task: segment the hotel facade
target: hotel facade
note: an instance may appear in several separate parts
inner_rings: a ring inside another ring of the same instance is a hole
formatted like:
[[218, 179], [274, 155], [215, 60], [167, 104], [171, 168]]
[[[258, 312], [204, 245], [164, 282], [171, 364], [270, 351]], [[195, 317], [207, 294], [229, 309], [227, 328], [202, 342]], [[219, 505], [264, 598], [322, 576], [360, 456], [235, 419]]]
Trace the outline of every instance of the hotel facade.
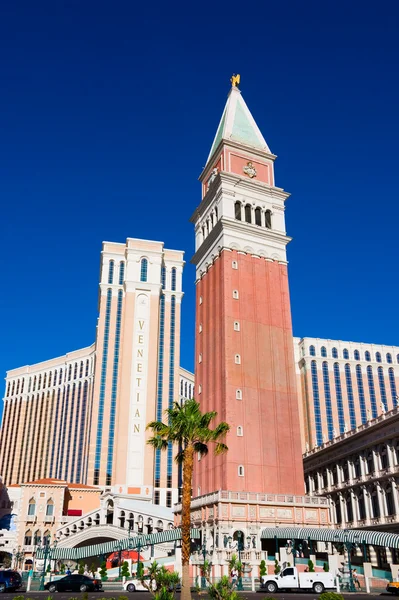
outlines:
[[180, 315], [182, 291], [183, 252], [165, 249], [163, 243], [129, 238], [125, 244], [104, 242], [101, 257], [99, 307], [96, 342], [91, 346], [45, 362], [12, 370], [7, 373], [0, 445], [0, 472], [5, 485], [17, 484], [49, 478], [107, 488], [118, 494], [128, 494], [169, 507], [178, 500], [178, 470], [173, 460], [172, 447], [165, 453], [156, 452], [146, 444], [149, 435], [145, 427], [150, 420], [163, 419], [165, 408], [192, 395], [194, 380], [193, 375], [180, 367]]

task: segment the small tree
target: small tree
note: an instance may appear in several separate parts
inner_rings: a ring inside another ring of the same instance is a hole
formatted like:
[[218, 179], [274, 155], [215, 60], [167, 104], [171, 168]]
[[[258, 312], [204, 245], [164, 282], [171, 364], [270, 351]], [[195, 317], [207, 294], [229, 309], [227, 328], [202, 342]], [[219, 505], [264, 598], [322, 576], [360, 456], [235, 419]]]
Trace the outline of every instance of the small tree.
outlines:
[[107, 574], [106, 561], [102, 562], [100, 569], [100, 574], [102, 581], [107, 581], [108, 577], [107, 578]]
[[209, 584], [208, 589], [208, 593], [209, 597], [213, 600], [238, 600], [240, 597], [236, 590], [234, 585], [232, 584], [227, 576], [223, 576], [217, 583], [213, 584], [208, 581]]
[[51, 572], [51, 566], [49, 563], [47, 566], [46, 572], [49, 573]]
[[95, 563], [93, 561], [90, 566], [90, 568], [89, 570], [93, 577], [94, 579], [97, 569], [97, 567]]
[[277, 575], [280, 573], [281, 569], [281, 568], [277, 560], [278, 559], [275, 559], [274, 574]]
[[313, 561], [310, 558], [308, 561], [308, 571], [311, 572], [315, 572], [314, 565]]
[[181, 582], [177, 572], [170, 572], [162, 565], [161, 567], [155, 560], [149, 568], [148, 577], [144, 577], [144, 571], [141, 576], [140, 581], [143, 586], [154, 596], [156, 600], [174, 600], [174, 593], [178, 584]]
[[266, 576], [267, 572], [267, 570], [265, 560], [260, 561], [259, 572], [260, 577], [265, 576]]
[[325, 572], [329, 572], [329, 564], [325, 562], [323, 564], [323, 569]]
[[144, 566], [142, 562], [140, 560], [137, 564], [137, 566], [136, 577], [141, 580], [141, 579], [144, 575]]
[[85, 565], [83, 560], [79, 562], [78, 573], [79, 575], [83, 575], [85, 571]]
[[129, 569], [129, 565], [127, 561], [125, 561], [122, 563], [121, 572], [121, 576], [124, 577], [129, 577], [130, 575]]
[[61, 574], [65, 574], [65, 564], [63, 563], [61, 563], [60, 568], [60, 572]]

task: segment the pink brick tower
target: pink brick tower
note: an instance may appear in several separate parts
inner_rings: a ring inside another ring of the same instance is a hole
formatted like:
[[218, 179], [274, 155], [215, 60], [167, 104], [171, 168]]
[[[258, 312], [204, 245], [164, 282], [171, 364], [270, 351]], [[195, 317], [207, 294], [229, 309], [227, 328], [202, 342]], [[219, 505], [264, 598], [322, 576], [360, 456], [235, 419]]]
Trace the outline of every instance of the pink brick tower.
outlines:
[[275, 158], [253, 118], [237, 86], [233, 84], [205, 167], [200, 177], [202, 185], [202, 201], [192, 217], [196, 235], [196, 250], [193, 261], [196, 266], [196, 362], [195, 370], [196, 396], [204, 410], [216, 410], [219, 419], [227, 421], [232, 428], [227, 440], [230, 452], [220, 457], [210, 456], [196, 463], [193, 490], [195, 497], [221, 490], [274, 494], [304, 494], [304, 484], [288, 280], [286, 247], [290, 239], [286, 234], [284, 217], [285, 201], [290, 195], [274, 184], [274, 164]]

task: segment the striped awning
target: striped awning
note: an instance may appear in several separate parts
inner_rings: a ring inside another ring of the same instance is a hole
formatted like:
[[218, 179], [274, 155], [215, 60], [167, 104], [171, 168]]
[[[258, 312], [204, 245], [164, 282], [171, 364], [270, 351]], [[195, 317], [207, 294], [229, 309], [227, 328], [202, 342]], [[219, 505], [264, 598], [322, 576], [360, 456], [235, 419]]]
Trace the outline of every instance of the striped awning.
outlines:
[[[114, 540], [94, 545], [74, 548], [58, 547], [41, 548], [37, 550], [35, 555], [37, 559], [44, 559], [47, 549], [47, 559], [58, 560], [62, 559], [71, 560], [78, 560], [91, 557], [110, 554], [110, 553], [141, 548], [147, 546], [180, 540], [181, 538], [181, 529], [172, 529], [170, 530], [144, 535], [140, 535], [120, 540]], [[200, 539], [200, 529], [192, 529], [190, 535], [192, 539]]]
[[377, 531], [349, 529], [344, 530], [340, 529], [314, 528], [302, 528], [282, 527], [280, 528], [266, 528], [261, 531], [261, 539], [281, 539], [321, 541], [338, 543], [349, 542], [360, 544], [364, 543], [376, 546], [380, 546], [399, 549], [399, 535], [397, 534]]

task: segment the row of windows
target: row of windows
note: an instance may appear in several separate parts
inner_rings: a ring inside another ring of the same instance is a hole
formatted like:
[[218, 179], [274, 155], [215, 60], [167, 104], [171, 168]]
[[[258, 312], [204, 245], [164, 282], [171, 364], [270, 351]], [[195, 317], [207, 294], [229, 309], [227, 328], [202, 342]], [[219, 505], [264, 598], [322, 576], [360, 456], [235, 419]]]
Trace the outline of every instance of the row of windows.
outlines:
[[180, 385], [180, 395], [185, 398], [190, 400], [193, 396], [194, 390], [194, 385], [189, 383], [186, 381], [181, 380]]
[[[158, 366], [157, 398], [156, 417], [157, 421], [162, 421], [162, 409], [163, 387], [164, 355], [164, 340], [165, 318], [165, 297], [162, 293], [160, 300], [159, 334]], [[161, 469], [161, 449], [155, 449], [155, 460], [154, 487], [160, 487]], [[162, 278], [162, 285], [164, 289], [165, 283], [166, 271], [163, 267], [161, 274]], [[154, 503], [159, 504], [159, 492], [155, 491]]]
[[235, 214], [235, 219], [240, 221], [245, 219], [245, 223], [254, 224], [261, 227], [263, 226], [268, 229], [272, 229], [272, 212], [269, 210], [264, 211], [259, 207], [253, 208], [250, 203], [243, 206], [240, 201], [236, 201], [234, 206]]
[[[174, 399], [174, 385], [175, 363], [175, 340], [176, 318], [176, 297], [172, 294], [171, 300], [170, 335], [170, 347], [169, 370], [169, 401], [168, 403], [169, 409], [173, 409]], [[167, 455], [167, 487], [172, 487], [173, 458], [173, 444], [170, 442], [168, 446]]]
[[[113, 284], [114, 282], [114, 278], [115, 264], [113, 260], [112, 259], [109, 263], [108, 278], [108, 284]], [[119, 285], [123, 285], [124, 279], [124, 275], [125, 265], [124, 261], [120, 261], [119, 264], [119, 276], [118, 281]]]
[[[378, 414], [373, 369], [371, 365], [366, 368], [366, 372], [371, 408], [371, 415], [368, 415], [366, 404], [366, 396], [364, 387], [362, 366], [358, 364], [355, 369], [356, 382], [360, 408], [361, 423], [366, 423], [370, 417], [375, 418]], [[316, 436], [317, 445], [321, 445], [323, 441], [323, 432], [320, 403], [319, 385], [317, 361], [311, 360], [311, 375]], [[324, 390], [328, 437], [329, 441], [334, 438], [336, 434], [333, 423], [333, 416], [329, 369], [327, 361], [322, 362], [322, 377]], [[339, 429], [340, 434], [344, 433], [346, 429], [344, 414], [343, 399], [340, 368], [339, 363], [334, 363], [333, 370], [333, 377], [337, 406]], [[358, 425], [356, 417], [354, 393], [351, 368], [348, 362], [344, 367], [344, 376], [348, 401], [350, 428], [354, 429]], [[388, 411], [388, 398], [383, 367], [377, 367], [377, 375], [382, 405], [381, 410]], [[395, 408], [398, 403], [398, 398], [394, 370], [391, 366], [388, 370], [388, 378], [392, 404]]]
[[[34, 498], [29, 499], [28, 508], [28, 516], [35, 516], [36, 514], [36, 502]], [[49, 499], [46, 504], [46, 508], [45, 515], [48, 516], [53, 516], [54, 514], [54, 501], [51, 499]]]
[[43, 534], [43, 539], [40, 529], [36, 530], [33, 534], [29, 528], [25, 533], [24, 540], [24, 545], [29, 546], [33, 545], [36, 546], [40, 545], [43, 541], [44, 546], [50, 545], [51, 541], [51, 532], [47, 529]]
[[[93, 359], [86, 359], [86, 361], [75, 362], [73, 366], [71, 363], [65, 371], [61, 368], [36, 376], [29, 376], [27, 393], [38, 391], [58, 385], [62, 384], [64, 380], [68, 381], [88, 376], [90, 371], [90, 361]], [[25, 378], [12, 381], [9, 381], [7, 386], [6, 397], [17, 395], [24, 392]]]
[[218, 221], [218, 209], [216, 205], [214, 209], [209, 216], [204, 222], [201, 226], [202, 240], [204, 240], [209, 234]]
[[[345, 347], [342, 352], [342, 358], [349, 361], [350, 357], [349, 350]], [[360, 351], [355, 349], [353, 353], [353, 359], [359, 361], [361, 360]], [[339, 354], [337, 348], [333, 347], [331, 351], [331, 356], [336, 359], [339, 358]], [[328, 357], [327, 349], [324, 345], [320, 349], [320, 353], [321, 357]], [[382, 356], [380, 352], [375, 352], [375, 361], [381, 364], [382, 360]], [[314, 345], [309, 346], [309, 352], [310, 356], [316, 356], [316, 349]], [[391, 353], [386, 353], [386, 362], [393, 365], [393, 358]], [[365, 351], [364, 358], [367, 362], [371, 362], [371, 354], [369, 351]], [[396, 354], [396, 361], [399, 365], [399, 354]]]

